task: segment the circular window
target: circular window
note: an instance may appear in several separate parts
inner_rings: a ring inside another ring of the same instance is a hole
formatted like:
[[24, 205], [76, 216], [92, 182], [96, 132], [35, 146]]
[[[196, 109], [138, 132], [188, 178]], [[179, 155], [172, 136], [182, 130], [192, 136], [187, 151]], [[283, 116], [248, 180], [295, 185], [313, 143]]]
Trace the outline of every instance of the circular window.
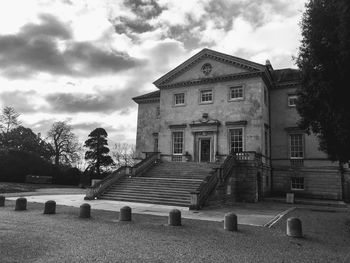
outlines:
[[205, 75], [211, 74], [210, 73], [212, 70], [212, 65], [209, 63], [205, 63], [201, 68], [202, 73]]

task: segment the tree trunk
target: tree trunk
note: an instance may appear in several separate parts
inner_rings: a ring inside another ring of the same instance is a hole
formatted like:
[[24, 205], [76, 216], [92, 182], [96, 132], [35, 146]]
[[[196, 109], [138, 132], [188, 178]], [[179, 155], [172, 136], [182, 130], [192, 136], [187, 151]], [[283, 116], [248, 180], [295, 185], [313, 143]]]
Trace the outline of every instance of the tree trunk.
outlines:
[[57, 152], [55, 155], [55, 165], [58, 166], [59, 166], [59, 155]]

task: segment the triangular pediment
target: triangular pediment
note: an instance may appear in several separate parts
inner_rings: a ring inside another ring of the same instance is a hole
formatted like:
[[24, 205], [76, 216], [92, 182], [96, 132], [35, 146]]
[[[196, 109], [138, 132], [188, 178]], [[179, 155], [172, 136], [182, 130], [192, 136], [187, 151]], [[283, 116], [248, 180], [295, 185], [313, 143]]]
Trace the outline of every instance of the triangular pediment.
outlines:
[[265, 65], [263, 65], [243, 59], [207, 49], [204, 49], [190, 58], [183, 63], [160, 78], [153, 83], [159, 88], [178, 83], [185, 83], [193, 81], [207, 80], [220, 77], [258, 72], [265, 71]]

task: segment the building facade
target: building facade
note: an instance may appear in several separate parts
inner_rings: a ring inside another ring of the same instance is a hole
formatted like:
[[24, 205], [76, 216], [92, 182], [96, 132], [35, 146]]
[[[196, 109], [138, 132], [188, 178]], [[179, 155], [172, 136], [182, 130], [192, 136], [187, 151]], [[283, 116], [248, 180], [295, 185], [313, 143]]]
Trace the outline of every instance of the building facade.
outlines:
[[334, 199], [341, 199], [342, 194], [340, 173], [336, 164], [329, 161], [324, 153], [319, 151], [316, 136], [308, 135], [297, 127], [298, 115], [295, 105], [297, 97], [296, 91], [300, 84], [298, 69], [273, 69], [269, 61], [264, 65], [207, 49], [204, 49], [154, 82], [158, 90], [132, 99], [139, 104], [136, 145], [137, 154], [141, 157], [148, 152], [160, 152], [164, 161], [222, 162], [231, 153], [253, 153], [263, 160], [264, 170], [260, 179], [264, 194], [294, 192], [301, 196]]

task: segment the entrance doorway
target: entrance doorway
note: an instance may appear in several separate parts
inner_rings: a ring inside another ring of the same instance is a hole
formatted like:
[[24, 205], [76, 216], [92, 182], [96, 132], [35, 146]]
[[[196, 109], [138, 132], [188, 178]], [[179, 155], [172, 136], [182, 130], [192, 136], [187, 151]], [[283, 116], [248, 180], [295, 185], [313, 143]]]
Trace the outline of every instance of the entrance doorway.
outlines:
[[209, 138], [200, 138], [199, 141], [199, 162], [210, 162], [211, 160], [211, 139]]

